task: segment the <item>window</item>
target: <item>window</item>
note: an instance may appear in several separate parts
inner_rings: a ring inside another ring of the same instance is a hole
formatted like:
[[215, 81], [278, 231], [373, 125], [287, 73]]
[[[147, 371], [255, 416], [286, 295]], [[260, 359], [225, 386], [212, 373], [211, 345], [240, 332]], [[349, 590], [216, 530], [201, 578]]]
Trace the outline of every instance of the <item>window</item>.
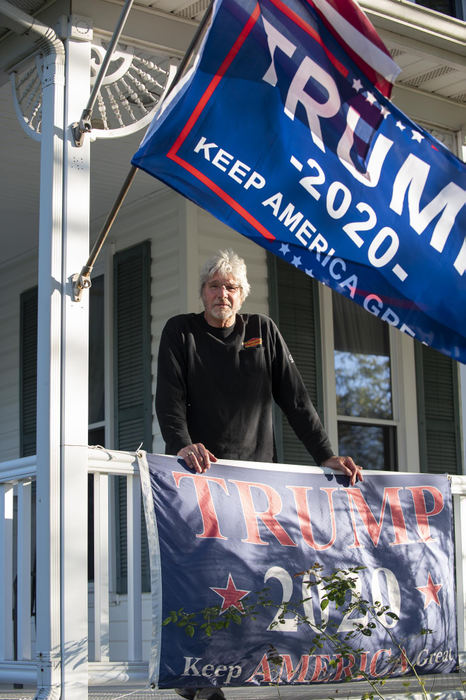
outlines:
[[466, 17], [465, 12], [464, 0], [410, 0], [417, 4], [427, 8], [459, 19], [463, 19]]
[[336, 393], [336, 406], [338, 425], [338, 453], [358, 456], [357, 460], [368, 469], [395, 469], [397, 465], [396, 436], [393, 407], [389, 328], [388, 324], [384, 323], [341, 294], [333, 293], [334, 366]]
[[[270, 293], [272, 314], [289, 348], [318, 413], [322, 418], [322, 388], [319, 323], [319, 308], [316, 283], [309, 277], [278, 258], [270, 256], [269, 260], [270, 278]], [[313, 460], [302, 443], [297, 438], [287, 419], [277, 411], [275, 418], [275, 430], [277, 454], [278, 461], [294, 464], [312, 464]]]
[[[461, 461], [457, 362], [421, 345], [364, 310], [351, 300], [333, 292], [290, 265], [269, 255], [270, 310], [288, 344], [336, 451], [342, 454], [352, 454], [365, 468], [461, 473]], [[312, 464], [311, 459], [282, 415], [275, 420], [278, 461], [293, 464]]]

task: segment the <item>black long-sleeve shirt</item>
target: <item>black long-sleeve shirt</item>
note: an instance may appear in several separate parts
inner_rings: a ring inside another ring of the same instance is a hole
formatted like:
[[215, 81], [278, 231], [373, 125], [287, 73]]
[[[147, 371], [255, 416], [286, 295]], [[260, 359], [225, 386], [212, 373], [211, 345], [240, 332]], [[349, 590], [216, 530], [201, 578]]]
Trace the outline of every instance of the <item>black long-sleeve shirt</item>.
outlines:
[[274, 458], [273, 421], [272, 410], [274, 400], [278, 403], [301, 441], [319, 465], [334, 454], [328, 439], [287, 346], [273, 321], [264, 315], [237, 314], [235, 325], [228, 328], [215, 328], [206, 323], [203, 313], [174, 316], [166, 324], [160, 340], [156, 396], [156, 411], [168, 454], [176, 454], [183, 446], [201, 441], [217, 458], [272, 462]]

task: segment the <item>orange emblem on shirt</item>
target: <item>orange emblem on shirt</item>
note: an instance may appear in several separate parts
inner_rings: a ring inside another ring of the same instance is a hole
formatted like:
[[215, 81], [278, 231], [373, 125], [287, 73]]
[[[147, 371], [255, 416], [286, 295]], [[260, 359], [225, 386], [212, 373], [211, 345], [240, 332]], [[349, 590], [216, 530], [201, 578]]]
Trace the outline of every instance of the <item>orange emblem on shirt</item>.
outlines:
[[257, 346], [262, 345], [262, 339], [258, 337], [256, 338], [252, 338], [248, 340], [243, 342], [243, 347], [246, 349], [257, 347]]

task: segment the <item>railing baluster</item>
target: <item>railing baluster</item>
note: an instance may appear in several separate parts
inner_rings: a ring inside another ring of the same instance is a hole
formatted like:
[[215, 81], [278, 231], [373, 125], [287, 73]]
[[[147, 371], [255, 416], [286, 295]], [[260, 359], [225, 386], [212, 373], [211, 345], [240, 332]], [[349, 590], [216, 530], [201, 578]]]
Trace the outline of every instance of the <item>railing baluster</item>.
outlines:
[[17, 539], [17, 657], [21, 660], [31, 659], [31, 498], [32, 486], [31, 481], [18, 483], [18, 516]]
[[13, 602], [13, 484], [3, 483], [0, 487], [0, 564], [2, 571], [0, 578], [0, 660], [8, 660], [13, 659], [13, 620], [12, 616]]
[[108, 661], [110, 655], [109, 642], [109, 478], [107, 474], [94, 474], [94, 632], [95, 644], [94, 661]]
[[141, 495], [138, 475], [127, 476], [127, 569], [128, 591], [128, 661], [142, 660], [142, 605], [141, 582]]

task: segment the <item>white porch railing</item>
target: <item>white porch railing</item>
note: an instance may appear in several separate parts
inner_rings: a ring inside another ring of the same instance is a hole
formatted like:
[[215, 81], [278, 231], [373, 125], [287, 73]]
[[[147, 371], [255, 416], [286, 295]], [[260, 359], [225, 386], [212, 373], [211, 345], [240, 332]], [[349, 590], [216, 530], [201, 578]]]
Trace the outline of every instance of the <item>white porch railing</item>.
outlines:
[[[149, 594], [142, 594], [141, 565], [141, 502], [137, 461], [132, 454], [89, 448], [88, 468], [94, 483], [94, 583], [89, 585], [89, 683], [93, 685], [122, 683], [147, 680], [147, 661], [151, 630]], [[36, 527], [32, 494], [36, 468], [35, 456], [0, 464], [0, 683], [19, 683], [30, 684], [36, 682], [34, 572], [34, 550], [32, 537]], [[455, 528], [458, 641], [464, 666], [466, 640], [466, 476], [452, 476]], [[115, 568], [114, 554], [117, 519], [114, 506], [112, 477], [126, 477], [127, 513], [126, 529], [127, 543], [127, 594], [121, 595], [114, 592]]]
[[[141, 501], [137, 461], [132, 454], [89, 448], [88, 470], [93, 479], [94, 505], [94, 582], [89, 584], [89, 682], [94, 685], [120, 683], [128, 681], [147, 681], [147, 662], [150, 633], [150, 594], [142, 594], [141, 565]], [[31, 540], [36, 527], [32, 494], [36, 471], [36, 457], [28, 457], [0, 464], [0, 683], [35, 683], [37, 679], [35, 652], [34, 548]], [[112, 477], [126, 477], [127, 515], [126, 526], [127, 548], [127, 594], [117, 594], [112, 583], [115, 579], [114, 547], [117, 521], [114, 504]], [[143, 599], [147, 612], [143, 615]]]

